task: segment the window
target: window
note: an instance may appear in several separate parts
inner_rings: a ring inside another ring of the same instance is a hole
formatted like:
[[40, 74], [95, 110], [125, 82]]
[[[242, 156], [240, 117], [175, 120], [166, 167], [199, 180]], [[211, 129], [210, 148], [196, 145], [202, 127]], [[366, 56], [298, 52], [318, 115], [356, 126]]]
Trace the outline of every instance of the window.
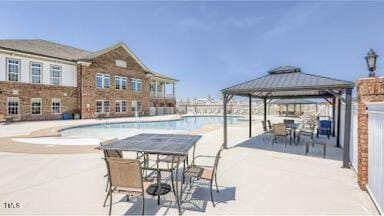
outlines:
[[9, 115], [18, 115], [19, 113], [19, 98], [15, 97], [9, 97], [8, 99], [7, 106], [8, 104], [7, 110]]
[[122, 103], [121, 108], [122, 112], [127, 112], [127, 102], [126, 101], [122, 101]]
[[31, 83], [38, 84], [42, 83], [42, 64], [40, 63], [35, 62], [31, 62], [30, 64], [31, 76]]
[[18, 82], [20, 78], [20, 60], [14, 59], [7, 59], [7, 65], [8, 81], [14, 81]]
[[60, 114], [61, 112], [61, 100], [57, 98], [53, 98], [52, 101], [52, 113], [55, 114]]
[[115, 106], [116, 104], [115, 111], [119, 113], [122, 112], [127, 112], [126, 101], [117, 100], [116, 102], [115, 100]]
[[132, 91], [135, 91], [140, 92], [142, 87], [142, 81], [139, 79], [132, 79], [131, 81], [131, 85]]
[[61, 83], [61, 75], [62, 69], [61, 71], [61, 66], [55, 65], [51, 65], [51, 84], [54, 85], [60, 85]]
[[108, 74], [104, 74], [98, 73], [96, 75], [96, 87], [99, 88], [110, 88], [110, 76]]
[[100, 113], [103, 112], [103, 101], [96, 101], [96, 113]]
[[110, 108], [109, 101], [105, 100], [97, 100], [96, 103], [96, 112], [99, 113], [103, 113], [110, 112]]
[[104, 112], [110, 112], [110, 108], [109, 101], [104, 101], [104, 105], [103, 103], [104, 108]]
[[123, 90], [127, 89], [127, 78], [125, 77], [116, 76], [115, 79], [115, 88], [118, 89]]
[[34, 115], [41, 115], [42, 107], [42, 102], [41, 98], [32, 98], [31, 101], [31, 114]]

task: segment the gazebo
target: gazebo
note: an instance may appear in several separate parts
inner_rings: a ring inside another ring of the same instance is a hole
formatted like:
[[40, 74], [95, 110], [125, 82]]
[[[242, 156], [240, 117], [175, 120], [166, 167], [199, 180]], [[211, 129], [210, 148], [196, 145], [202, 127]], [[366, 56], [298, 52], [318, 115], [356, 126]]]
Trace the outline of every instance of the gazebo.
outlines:
[[[258, 78], [229, 87], [222, 90], [223, 96], [224, 122], [224, 147], [227, 148], [228, 125], [227, 124], [227, 105], [233, 96], [243, 96], [249, 98], [249, 137], [252, 137], [252, 98], [262, 99], [264, 103], [264, 121], [267, 122], [267, 102], [271, 99], [283, 99], [306, 98], [319, 98], [324, 99], [332, 105], [333, 119], [333, 126], [335, 122], [335, 109], [336, 103], [339, 114], [341, 101], [345, 101], [345, 122], [343, 150], [343, 167], [349, 168], [349, 153], [350, 133], [352, 91], [355, 83], [322, 76], [301, 72], [301, 68], [290, 66], [281, 66], [270, 71], [265, 75]], [[336, 136], [337, 147], [339, 145], [340, 129], [338, 128]], [[338, 116], [337, 122], [340, 123], [340, 115], [336, 115]]]

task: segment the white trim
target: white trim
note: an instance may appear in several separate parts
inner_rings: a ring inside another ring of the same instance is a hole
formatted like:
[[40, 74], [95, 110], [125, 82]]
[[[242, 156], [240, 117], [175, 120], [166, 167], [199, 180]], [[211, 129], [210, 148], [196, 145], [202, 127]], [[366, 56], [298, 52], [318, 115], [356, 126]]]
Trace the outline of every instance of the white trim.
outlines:
[[7, 49], [1, 48], [0, 49], [0, 53], [2, 53], [10, 55], [22, 57], [26, 57], [38, 59], [42, 60], [51, 61], [58, 63], [68, 64], [72, 65], [76, 65], [77, 64], [72, 61], [66, 60], [62, 60], [58, 58], [53, 57], [51, 58], [36, 54], [30, 54], [19, 51], [12, 51]]
[[[91, 57], [90, 59], [92, 59], [109, 52], [120, 47], [123, 47], [127, 52], [141, 67], [144, 71], [149, 72], [151, 71], [141, 62], [141, 61], [128, 47], [125, 43], [121, 42], [118, 43], [110, 47], [103, 49], [99, 51], [97, 51], [97, 55]], [[91, 53], [90, 55], [92, 55]]]
[[90, 66], [92, 63], [91, 62], [83, 61], [77, 61], [76, 63], [80, 65], [86, 66]]

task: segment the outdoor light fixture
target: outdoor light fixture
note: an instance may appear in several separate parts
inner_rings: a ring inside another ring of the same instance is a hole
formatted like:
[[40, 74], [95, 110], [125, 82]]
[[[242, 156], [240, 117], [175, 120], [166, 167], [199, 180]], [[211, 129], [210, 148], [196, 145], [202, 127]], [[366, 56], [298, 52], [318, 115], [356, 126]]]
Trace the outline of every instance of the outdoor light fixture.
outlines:
[[370, 49], [370, 50], [365, 58], [367, 63], [368, 68], [370, 72], [369, 75], [369, 77], [375, 77], [375, 72], [374, 72], [376, 69], [376, 61], [378, 57], [378, 55], [372, 50], [374, 49]]

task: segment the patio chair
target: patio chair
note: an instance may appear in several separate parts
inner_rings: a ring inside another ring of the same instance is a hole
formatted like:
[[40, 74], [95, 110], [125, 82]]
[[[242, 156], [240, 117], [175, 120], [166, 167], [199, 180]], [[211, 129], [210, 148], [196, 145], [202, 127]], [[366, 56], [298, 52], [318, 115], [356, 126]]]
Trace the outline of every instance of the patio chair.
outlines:
[[290, 145], [291, 143], [291, 133], [288, 131], [285, 123], [278, 123], [273, 125], [273, 133], [274, 139], [272, 143], [272, 146], [275, 142], [276, 144], [277, 137], [284, 137], [285, 139], [285, 148], [287, 145], [287, 140], [289, 136]]
[[267, 119], [268, 129], [270, 130], [274, 129], [272, 127], [271, 121], [269, 120], [268, 120]]
[[267, 126], [265, 121], [261, 121], [263, 130], [264, 131], [263, 136], [264, 134], [263, 138], [265, 142], [267, 138], [267, 136], [268, 138], [271, 133], [272, 135], [272, 130], [268, 128], [267, 127]]
[[217, 171], [219, 160], [221, 156], [221, 154], [225, 146], [221, 146], [219, 150], [216, 154], [214, 164], [213, 166], [205, 166], [193, 165], [189, 166], [185, 173], [185, 175], [190, 177], [190, 186], [192, 186], [192, 178], [194, 178], [198, 180], [204, 180], [209, 181], [210, 187], [210, 195], [213, 207], [215, 207], [215, 205], [213, 195], [213, 181], [215, 181], [216, 189], [217, 192], [219, 192], [217, 181]]
[[183, 163], [183, 170], [182, 181], [184, 184], [185, 180], [185, 171], [187, 160], [188, 160], [187, 157], [183, 156], [179, 156], [167, 155], [160, 157], [158, 154], [157, 163], [162, 163], [160, 162], [167, 163], [167, 171], [169, 171], [171, 175], [171, 183], [173, 191], [175, 194], [174, 176], [174, 172], [176, 169], [175, 165], [178, 165], [179, 163]]
[[317, 137], [318, 139], [319, 135], [326, 135], [330, 140], [331, 130], [332, 122], [329, 120], [320, 120], [319, 123], [319, 128], [317, 130]]
[[[110, 157], [119, 158], [123, 158], [122, 153], [121, 151], [111, 150], [103, 150], [104, 156], [105, 158]], [[114, 142], [118, 140], [117, 138], [112, 138], [114, 139], [111, 139], [100, 142], [100, 146], [107, 145]], [[106, 188], [105, 187], [105, 192], [107, 192], [109, 187], [109, 179], [107, 179]], [[104, 202], [103, 207], [105, 207], [106, 202], [108, 198], [109, 195], [108, 192]], [[105, 174], [104, 177], [108, 177], [108, 174]]]
[[108, 172], [108, 176], [110, 184], [108, 193], [110, 197], [109, 215], [111, 215], [112, 209], [112, 194], [115, 192], [119, 192], [126, 193], [127, 197], [137, 195], [142, 195], [142, 215], [144, 215], [145, 205], [145, 193], [146, 189], [150, 186], [151, 182], [144, 181], [142, 173], [141, 165], [139, 160], [131, 159], [116, 158], [110, 157], [112, 158], [105, 158], [106, 163]]

